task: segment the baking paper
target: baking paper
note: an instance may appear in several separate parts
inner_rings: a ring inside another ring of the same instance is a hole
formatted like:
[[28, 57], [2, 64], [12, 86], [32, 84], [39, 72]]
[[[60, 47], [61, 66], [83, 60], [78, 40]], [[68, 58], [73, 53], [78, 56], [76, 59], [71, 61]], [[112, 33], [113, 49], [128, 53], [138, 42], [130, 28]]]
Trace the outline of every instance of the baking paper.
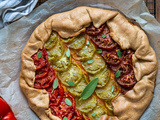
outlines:
[[[44, 21], [50, 16], [56, 13], [67, 11], [79, 6], [88, 6], [101, 8], [118, 10], [128, 17], [135, 20], [141, 27], [145, 31], [148, 36], [150, 44], [156, 53], [158, 62], [160, 61], [160, 54], [159, 50], [160, 46], [160, 25], [155, 19], [149, 12], [145, 5], [144, 0], [49, 0], [37, 8], [33, 10], [33, 11], [30, 15], [26, 16], [15, 22], [0, 30], [0, 83], [1, 81], [0, 88], [0, 95], [8, 102], [12, 109], [15, 115], [18, 120], [39, 120], [32, 110], [29, 108], [26, 97], [25, 97], [20, 89], [19, 84], [19, 77], [21, 69], [21, 60], [20, 55], [30, 36], [34, 30], [40, 23]], [[153, 99], [151, 103], [140, 119], [141, 120], [158, 120], [160, 117], [160, 78], [160, 74], [157, 73], [156, 80], [154, 95]], [[160, 69], [160, 63], [157, 68]]]

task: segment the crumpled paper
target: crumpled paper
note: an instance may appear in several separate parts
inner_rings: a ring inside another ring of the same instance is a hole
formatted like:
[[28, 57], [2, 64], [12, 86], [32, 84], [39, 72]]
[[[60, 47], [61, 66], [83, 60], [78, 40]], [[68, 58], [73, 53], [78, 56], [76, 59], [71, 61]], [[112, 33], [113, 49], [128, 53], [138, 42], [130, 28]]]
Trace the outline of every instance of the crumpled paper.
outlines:
[[[26, 16], [15, 22], [0, 30], [0, 82], [1, 80], [0, 89], [0, 94], [8, 103], [11, 107], [15, 115], [18, 120], [40, 120], [29, 107], [27, 100], [20, 89], [19, 84], [19, 77], [21, 69], [21, 60], [20, 56], [23, 49], [29, 39], [30, 36], [34, 30], [40, 23], [44, 21], [50, 16], [56, 13], [67, 11], [79, 6], [86, 6], [97, 7], [107, 9], [112, 9], [121, 11], [125, 15], [130, 18], [135, 20], [141, 27], [146, 33], [149, 39], [150, 44], [155, 51], [157, 56], [158, 62], [160, 61], [160, 54], [159, 50], [160, 46], [160, 25], [155, 19], [149, 12], [145, 5], [144, 0], [86, 0], [49, 0], [34, 10], [30, 15]], [[160, 117], [160, 101], [159, 103], [160, 97], [160, 74], [157, 73], [155, 88], [153, 99], [151, 103], [147, 109], [141, 117], [140, 120], [158, 120]], [[160, 69], [160, 63], [157, 68]]]

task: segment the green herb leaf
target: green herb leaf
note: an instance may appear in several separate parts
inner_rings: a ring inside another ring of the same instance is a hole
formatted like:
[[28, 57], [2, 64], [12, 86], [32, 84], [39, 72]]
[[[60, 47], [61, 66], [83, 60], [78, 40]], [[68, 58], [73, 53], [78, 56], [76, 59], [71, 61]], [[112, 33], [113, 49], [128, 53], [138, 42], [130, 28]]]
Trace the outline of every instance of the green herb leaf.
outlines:
[[85, 44], [89, 45], [90, 44], [88, 40], [87, 39], [87, 43]]
[[111, 88], [111, 92], [112, 94], [114, 90], [114, 86], [112, 86]]
[[98, 53], [102, 53], [102, 49], [96, 49], [97, 54]]
[[102, 34], [102, 38], [105, 38], [106, 37], [105, 33], [103, 36]]
[[73, 81], [68, 81], [68, 83], [70, 86], [74, 86], [75, 85]]
[[41, 50], [39, 53], [38, 51], [37, 58], [41, 58], [42, 54]]
[[97, 78], [93, 79], [93, 80], [88, 83], [90, 84], [87, 84], [87, 85], [84, 89], [81, 94], [81, 98], [84, 100], [90, 97], [94, 91], [97, 85], [99, 78]]
[[56, 78], [53, 83], [53, 89], [56, 89], [58, 86], [58, 79]]
[[120, 77], [121, 73], [119, 70], [115, 73], [115, 77], [117, 78]]
[[69, 57], [70, 57], [70, 50], [69, 47], [66, 53], [66, 56]]
[[65, 102], [68, 106], [71, 106], [72, 104], [72, 102], [67, 98], [66, 97]]
[[118, 57], [122, 57], [122, 54], [120, 50], [117, 50], [117, 53]]
[[68, 118], [67, 117], [63, 117], [63, 120], [68, 120]]
[[96, 115], [96, 113], [92, 113], [92, 116], [95, 117]]
[[89, 60], [86, 62], [90, 64], [94, 62], [94, 60], [92, 59], [90, 60]]

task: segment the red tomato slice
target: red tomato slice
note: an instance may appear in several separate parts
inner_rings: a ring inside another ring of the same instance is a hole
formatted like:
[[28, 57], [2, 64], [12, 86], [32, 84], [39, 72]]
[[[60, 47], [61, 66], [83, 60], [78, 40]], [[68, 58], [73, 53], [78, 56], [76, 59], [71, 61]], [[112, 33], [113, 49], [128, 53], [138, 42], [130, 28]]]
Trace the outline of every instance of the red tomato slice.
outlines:
[[87, 34], [92, 36], [97, 35], [103, 31], [105, 27], [105, 24], [103, 25], [99, 28], [95, 28], [92, 23], [86, 30], [86, 32]]
[[50, 67], [50, 68], [48, 73], [45, 77], [38, 79], [35, 80], [34, 87], [38, 89], [43, 89], [48, 87], [52, 85], [53, 81], [55, 78], [55, 74], [54, 70]]
[[115, 65], [117, 65], [121, 63], [122, 59], [122, 57], [118, 57], [116, 53], [116, 51], [112, 51], [108, 52], [109, 51], [103, 51], [102, 54], [102, 56], [108, 64]]
[[135, 77], [134, 74], [133, 69], [129, 74], [120, 76], [121, 77], [117, 78], [117, 83], [121, 86], [127, 89], [129, 89], [133, 88], [133, 87], [136, 83], [137, 82]]
[[[37, 52], [33, 55], [31, 57], [33, 60], [36, 67], [36, 70], [38, 70], [47, 65], [48, 61], [48, 56], [45, 48], [41, 49], [39, 49], [38, 52]], [[37, 56], [39, 52], [42, 52], [42, 55], [39, 59]]]

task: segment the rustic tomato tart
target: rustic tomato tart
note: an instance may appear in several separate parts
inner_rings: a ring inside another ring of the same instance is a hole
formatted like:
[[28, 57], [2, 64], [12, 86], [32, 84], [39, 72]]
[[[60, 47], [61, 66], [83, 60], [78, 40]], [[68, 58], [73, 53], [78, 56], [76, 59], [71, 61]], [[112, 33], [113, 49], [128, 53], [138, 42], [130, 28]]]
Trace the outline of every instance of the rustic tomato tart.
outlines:
[[149, 44], [147, 36], [141, 29], [118, 12], [114, 11], [88, 7], [79, 7], [70, 11], [54, 15], [50, 17], [36, 28], [30, 38], [22, 52], [21, 56], [22, 62], [21, 72], [19, 82], [21, 88], [26, 97], [27, 97], [30, 108], [35, 112], [40, 119], [45, 120], [109, 120], [138, 120], [152, 100], [154, 88], [155, 77], [157, 69], [157, 62], [155, 53]]

